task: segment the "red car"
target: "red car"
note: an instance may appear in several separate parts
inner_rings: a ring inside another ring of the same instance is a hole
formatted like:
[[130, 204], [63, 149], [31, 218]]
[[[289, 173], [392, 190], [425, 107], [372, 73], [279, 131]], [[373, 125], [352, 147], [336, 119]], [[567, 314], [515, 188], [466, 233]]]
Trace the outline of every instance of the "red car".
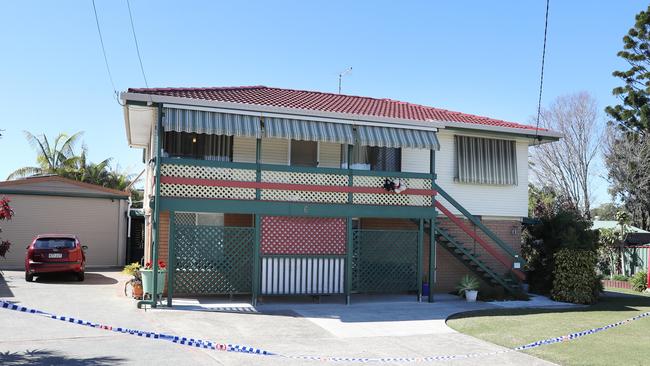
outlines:
[[82, 246], [75, 235], [49, 234], [42, 234], [35, 237], [33, 241], [27, 248], [27, 252], [25, 260], [25, 279], [29, 282], [33, 281], [34, 276], [45, 273], [62, 272], [70, 272], [74, 273], [79, 281], [83, 281], [86, 261], [85, 252], [88, 246]]

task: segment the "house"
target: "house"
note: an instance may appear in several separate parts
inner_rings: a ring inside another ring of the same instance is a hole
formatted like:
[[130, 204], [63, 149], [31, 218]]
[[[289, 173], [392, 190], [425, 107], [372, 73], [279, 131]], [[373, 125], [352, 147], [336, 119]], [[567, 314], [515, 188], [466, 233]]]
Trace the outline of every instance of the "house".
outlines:
[[[630, 276], [640, 271], [646, 271], [649, 267], [648, 257], [650, 253], [650, 232], [630, 225], [626, 225], [625, 230], [623, 254], [620, 264], [620, 270], [622, 274]], [[609, 229], [621, 233], [623, 229], [618, 221], [612, 220], [599, 220], [596, 218], [593, 222], [592, 229], [597, 230]]]
[[147, 168], [145, 191], [146, 213], [145, 256], [168, 262], [167, 295], [169, 306], [174, 295], [251, 294], [254, 304], [259, 296], [344, 294], [347, 303], [353, 293], [412, 292], [422, 298], [422, 283], [432, 282], [433, 291], [451, 291], [464, 273], [475, 273], [486, 285], [517, 293], [522, 279], [520, 251], [520, 224], [527, 211], [528, 151], [531, 145], [559, 140], [559, 134], [536, 127], [392, 100], [259, 86], [242, 87], [130, 89], [122, 94], [128, 145], [143, 150]]
[[53, 175], [0, 182], [0, 197], [5, 196], [9, 198], [15, 214], [11, 220], [2, 223], [2, 238], [12, 243], [5, 260], [0, 260], [0, 265], [4, 268], [24, 270], [26, 248], [37, 234], [75, 234], [87, 247], [87, 267], [123, 266], [125, 261], [126, 247], [127, 214], [129, 193], [77, 181]]

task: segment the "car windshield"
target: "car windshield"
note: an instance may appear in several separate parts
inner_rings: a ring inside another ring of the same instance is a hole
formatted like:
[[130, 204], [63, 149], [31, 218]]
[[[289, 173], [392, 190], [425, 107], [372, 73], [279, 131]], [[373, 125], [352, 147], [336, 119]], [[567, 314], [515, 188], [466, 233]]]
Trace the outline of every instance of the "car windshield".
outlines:
[[38, 238], [34, 244], [34, 248], [37, 249], [73, 248], [74, 248], [75, 244], [75, 240], [71, 238]]

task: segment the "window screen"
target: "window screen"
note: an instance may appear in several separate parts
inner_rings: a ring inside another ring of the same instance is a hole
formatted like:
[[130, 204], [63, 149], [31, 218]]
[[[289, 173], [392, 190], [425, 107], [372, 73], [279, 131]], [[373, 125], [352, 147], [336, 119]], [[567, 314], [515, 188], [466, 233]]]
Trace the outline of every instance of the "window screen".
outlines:
[[505, 185], [518, 185], [517, 172], [516, 143], [514, 140], [505, 140], [463, 136], [456, 135], [455, 138], [455, 180], [462, 183]]
[[292, 140], [290, 150], [291, 148], [291, 155], [290, 162], [292, 166], [317, 167], [318, 165], [318, 143], [315, 141], [304, 141]]
[[[375, 147], [354, 145], [352, 152], [352, 161], [351, 168], [361, 170], [386, 171], [401, 171], [401, 148]], [[343, 145], [341, 157], [342, 161], [342, 168], [347, 168], [347, 145]]]

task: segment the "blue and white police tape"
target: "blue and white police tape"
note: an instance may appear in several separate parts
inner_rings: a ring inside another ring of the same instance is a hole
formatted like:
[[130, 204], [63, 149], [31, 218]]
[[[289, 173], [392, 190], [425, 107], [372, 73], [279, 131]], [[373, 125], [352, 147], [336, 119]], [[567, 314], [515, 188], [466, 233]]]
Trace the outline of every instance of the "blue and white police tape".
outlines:
[[402, 363], [425, 362], [446, 361], [477, 358], [502, 354], [510, 352], [526, 350], [552, 344], [574, 340], [587, 335], [593, 334], [620, 326], [645, 317], [650, 317], [650, 312], [645, 312], [634, 317], [601, 327], [581, 331], [558, 337], [538, 341], [510, 349], [505, 349], [492, 352], [455, 355], [444, 355], [417, 357], [344, 357], [284, 355], [249, 346], [215, 342], [139, 330], [100, 324], [64, 316], [60, 316], [42, 311], [21, 306], [0, 299], [0, 307], [11, 310], [38, 315], [79, 325], [121, 333], [156, 339], [164, 340], [183, 345], [206, 349], [269, 356], [274, 356], [292, 359], [310, 361], [349, 362], [354, 363]]
[[61, 316], [35, 309], [32, 309], [2, 300], [0, 300], [0, 307], [11, 310], [38, 315], [66, 322], [98, 329], [156, 339], [164, 340], [183, 345], [207, 349], [212, 349], [222, 351], [254, 354], [261, 355], [275, 355], [272, 353], [258, 348], [242, 345], [221, 343], [160, 333], [150, 332], [134, 329], [122, 327], [118, 327], [85, 321], [71, 317]]

